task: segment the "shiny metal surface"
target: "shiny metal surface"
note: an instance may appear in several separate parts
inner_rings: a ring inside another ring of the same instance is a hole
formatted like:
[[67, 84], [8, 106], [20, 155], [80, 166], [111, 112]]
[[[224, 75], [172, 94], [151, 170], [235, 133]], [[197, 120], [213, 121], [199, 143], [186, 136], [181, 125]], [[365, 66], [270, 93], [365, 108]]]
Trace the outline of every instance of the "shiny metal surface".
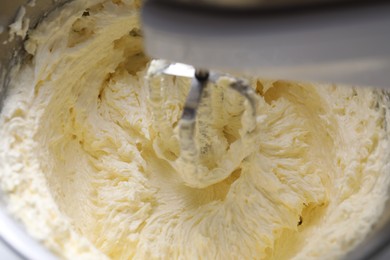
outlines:
[[239, 9], [264, 8], [273, 8], [295, 6], [302, 6], [322, 4], [327, 4], [343, 2], [356, 2], [356, 0], [200, 0], [202, 1], [196, 0], [152, 0], [154, 1], [165, 2], [170, 4], [174, 4], [185, 5], [193, 7], [218, 8], [225, 8], [229, 9], [232, 8]]
[[350, 84], [360, 86], [390, 87], [390, 26], [390, 1], [365, 4], [302, 9], [286, 9], [279, 11], [252, 13], [229, 13], [197, 10], [163, 4], [159, 1], [147, 1], [144, 7], [142, 16], [146, 52], [152, 57], [188, 64], [216, 71], [225, 71], [260, 76], [264, 78]]
[[26, 12], [25, 16], [29, 21], [30, 28], [32, 28], [51, 11], [69, 1], [70, 0], [37, 0], [39, 1], [31, 0], [15, 0], [11, 1], [5, 0], [0, 0], [0, 74], [0, 110], [1, 112], [3, 99], [5, 98], [6, 93], [7, 77], [10, 67], [19, 62], [24, 56], [24, 52], [22, 48], [22, 40], [19, 36], [10, 42], [9, 39], [8, 26], [13, 23], [21, 7], [23, 6]]
[[57, 259], [37, 241], [30, 237], [18, 222], [10, 217], [7, 213], [4, 207], [0, 207], [0, 242], [2, 245], [3, 250], [8, 249], [8, 254], [13, 256], [16, 259], [46, 260], [53, 260]]
[[[11, 1], [5, 0], [0, 0], [0, 91], [0, 113], [2, 109], [2, 102], [6, 95], [8, 82], [7, 78], [10, 68], [15, 64], [23, 60], [24, 54], [22, 47], [22, 39], [16, 37], [13, 41], [9, 41], [8, 25], [12, 23], [20, 10], [21, 6], [25, 6], [26, 12], [25, 17], [29, 19], [31, 29], [50, 11], [67, 2], [67, 0], [59, 0], [54, 2], [51, 0], [38, 0], [33, 6], [31, 1], [21, 0], [15, 0]], [[28, 235], [20, 223], [16, 220], [10, 217], [7, 212], [5, 207], [6, 201], [0, 190], [0, 259], [15, 260], [22, 260], [26, 259], [37, 260], [52, 260], [58, 259], [34, 239]]]

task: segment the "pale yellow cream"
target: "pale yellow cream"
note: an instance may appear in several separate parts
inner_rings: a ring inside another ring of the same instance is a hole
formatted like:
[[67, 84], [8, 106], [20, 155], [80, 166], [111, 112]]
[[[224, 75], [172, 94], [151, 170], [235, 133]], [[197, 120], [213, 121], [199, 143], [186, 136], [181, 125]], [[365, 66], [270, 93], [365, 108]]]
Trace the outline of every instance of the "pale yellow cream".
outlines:
[[[210, 173], [218, 167], [232, 168], [231, 172], [219, 182], [201, 189], [188, 187], [183, 181], [177, 161], [180, 156], [177, 127], [189, 86], [189, 79], [168, 77], [160, 78], [163, 86], [160, 99], [150, 101], [144, 78], [148, 60], [143, 53], [138, 19], [140, 2], [134, 1], [80, 1], [72, 2], [50, 16], [29, 34], [26, 49], [30, 54], [29, 60], [20, 68], [14, 78], [0, 118], [0, 186], [7, 195], [9, 211], [23, 222], [28, 232], [59, 257], [69, 259], [338, 259], [365, 237], [382, 212], [389, 184], [388, 93], [375, 89], [248, 79], [258, 94], [256, 135], [251, 142], [241, 142], [245, 107], [244, 98], [220, 84], [212, 87], [199, 112], [197, 142], [201, 150], [201, 165]], [[222, 160], [228, 151], [235, 167]]]

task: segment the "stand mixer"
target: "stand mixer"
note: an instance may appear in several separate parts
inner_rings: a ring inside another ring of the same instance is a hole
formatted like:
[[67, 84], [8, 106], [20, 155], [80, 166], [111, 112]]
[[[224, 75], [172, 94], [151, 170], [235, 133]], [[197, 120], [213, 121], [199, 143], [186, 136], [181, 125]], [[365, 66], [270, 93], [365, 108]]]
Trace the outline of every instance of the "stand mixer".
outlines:
[[[256, 105], [256, 95], [248, 81], [221, 73], [231, 72], [249, 76], [260, 75], [265, 78], [271, 78], [332, 83], [342, 83], [366, 86], [386, 87], [389, 82], [386, 72], [390, 70], [390, 38], [387, 33], [390, 27], [390, 5], [377, 2], [369, 4], [361, 2], [345, 5], [346, 1], [336, 3], [323, 1], [312, 3], [297, 1], [258, 2], [254, 1], [185, 2], [177, 1], [150, 1], [144, 4], [142, 18], [146, 52], [150, 56], [171, 61], [155, 60], [149, 65], [147, 80], [157, 75], [185, 76], [193, 79], [179, 126], [181, 154], [178, 162], [185, 168], [192, 168], [191, 173], [182, 175], [182, 179], [191, 187], [202, 188], [218, 182], [225, 178], [233, 169], [224, 169], [224, 173], [204, 177], [200, 164], [198, 148], [195, 139], [195, 126], [197, 110], [204, 90], [210, 83], [215, 84], [226, 75], [231, 79], [227, 86], [237, 91], [246, 98], [248, 106], [252, 112], [251, 125], [248, 134], [254, 131], [257, 122]], [[159, 95], [158, 90], [149, 87], [152, 102]], [[206, 68], [211, 70], [199, 69], [194, 68]]]
[[[257, 75], [267, 78], [330, 83], [339, 83], [357, 86], [370, 86], [388, 89], [390, 81], [388, 74], [390, 70], [390, 4], [383, 1], [275, 1], [178, 1], [170, 0], [162, 1], [150, 0], [143, 5], [142, 21], [146, 53], [151, 56], [169, 61], [156, 61], [150, 65], [148, 77], [158, 74], [192, 77], [192, 86], [186, 101], [180, 125], [180, 142], [182, 153], [181, 160], [186, 167], [194, 167], [191, 174], [199, 181], [205, 179], [199, 167], [198, 152], [194, 139], [196, 113], [203, 91], [209, 82], [215, 83], [219, 78], [224, 76], [223, 72], [250, 76]], [[345, 259], [388, 259], [390, 254], [386, 246], [390, 240], [388, 214], [384, 214], [374, 230], [364, 244], [348, 255]], [[246, 103], [252, 112], [252, 122], [256, 122], [256, 96], [248, 82], [230, 76], [231, 81], [228, 85], [246, 98]], [[202, 182], [190, 182], [188, 176], [181, 177], [189, 186], [202, 188]], [[151, 97], [155, 94], [152, 90]]]
[[[333, 83], [346, 83], [350, 85], [365, 86], [388, 87], [389, 81], [387, 74], [390, 67], [390, 37], [388, 33], [390, 26], [390, 5], [384, 1], [313, 1], [305, 6], [302, 1], [254, 1], [249, 9], [239, 1], [226, 1], [228, 4], [221, 6], [225, 1], [218, 1], [218, 5], [209, 0], [197, 4], [193, 1], [180, 2], [182, 1], [173, 1], [147, 1], [144, 5], [141, 17], [145, 39], [145, 49], [149, 56], [181, 63], [190, 64], [196, 68], [206, 68], [213, 71], [238, 73], [249, 75], [260, 75], [264, 78], [271, 78]], [[235, 3], [235, 10], [230, 6]]]

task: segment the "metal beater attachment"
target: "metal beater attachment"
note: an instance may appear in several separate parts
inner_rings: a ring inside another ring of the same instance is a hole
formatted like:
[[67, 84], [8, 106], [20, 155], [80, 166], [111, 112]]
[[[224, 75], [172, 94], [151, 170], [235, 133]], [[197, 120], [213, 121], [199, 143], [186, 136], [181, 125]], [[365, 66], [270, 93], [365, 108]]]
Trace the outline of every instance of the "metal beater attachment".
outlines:
[[[257, 123], [257, 96], [254, 90], [243, 80], [224, 74], [215, 73], [200, 69], [195, 70], [192, 66], [179, 63], [170, 63], [159, 60], [155, 60], [150, 65], [147, 74], [148, 81], [153, 80], [153, 76], [162, 75], [169, 75], [187, 77], [192, 78], [190, 90], [185, 103], [181, 119], [179, 123], [179, 140], [181, 152], [179, 157], [173, 166], [177, 169], [185, 183], [189, 186], [196, 188], [203, 188], [221, 181], [229, 176], [238, 167], [242, 160], [252, 152], [248, 147], [257, 147], [254, 145], [245, 146], [246, 143], [251, 144], [254, 140], [254, 134]], [[196, 141], [196, 131], [197, 113], [204, 91], [210, 84], [223, 84], [239, 93], [246, 98], [245, 106], [249, 107], [245, 110], [242, 120], [243, 124], [243, 137], [239, 144], [229, 148], [224, 158], [220, 158], [221, 167], [218, 166], [213, 169], [209, 169], [200, 163], [199, 152]], [[149, 83], [150, 98], [155, 101], [159, 99], [159, 94], [162, 89], [155, 89]], [[234, 149], [241, 149], [240, 156], [238, 157], [234, 155]], [[162, 117], [158, 115], [154, 115], [155, 120]], [[161, 109], [157, 108], [156, 114], [161, 113]], [[161, 130], [163, 121], [158, 124]]]

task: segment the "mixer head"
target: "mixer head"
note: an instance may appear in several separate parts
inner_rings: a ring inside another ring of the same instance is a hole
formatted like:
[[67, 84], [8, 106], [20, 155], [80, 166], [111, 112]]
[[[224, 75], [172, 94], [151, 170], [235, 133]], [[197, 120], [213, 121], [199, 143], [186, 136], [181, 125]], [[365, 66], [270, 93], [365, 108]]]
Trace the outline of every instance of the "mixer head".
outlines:
[[[227, 71], [242, 75], [281, 79], [354, 84], [366, 86], [390, 86], [388, 74], [390, 70], [390, 34], [386, 33], [390, 27], [390, 3], [384, 3], [344, 5], [327, 5], [328, 0], [311, 2], [323, 5], [301, 7], [306, 1], [245, 1], [241, 2], [237, 1], [205, 1], [204, 4], [190, 5], [196, 2], [166, 1], [148, 0], [143, 7], [142, 18], [146, 52], [152, 57], [166, 60], [155, 60], [150, 63], [147, 78], [152, 102], [159, 99], [159, 87], [153, 87], [153, 77], [167, 75], [192, 78], [191, 86], [179, 125], [179, 140], [181, 152], [176, 164], [187, 171], [180, 171], [184, 182], [190, 187], [203, 188], [225, 179], [234, 169], [218, 169], [218, 173], [210, 173], [200, 162], [199, 148], [196, 141], [196, 117], [198, 108], [209, 85], [222, 83], [228, 88], [233, 89], [245, 97], [249, 118], [243, 115], [246, 127], [243, 142], [253, 142], [257, 126], [257, 95], [247, 80], [228, 75]], [[158, 125], [159, 111], [155, 110], [154, 119]], [[248, 12], [248, 7], [255, 7], [255, 11]], [[196, 69], [193, 66], [212, 70]], [[295, 8], [290, 3], [298, 4]]]
[[274, 1], [251, 1], [259, 4], [253, 8], [236, 8], [224, 9], [219, 8], [222, 2], [240, 2], [238, 1], [217, 1], [219, 4], [210, 9], [210, 5], [198, 6], [191, 5], [196, 1], [188, 1], [184, 4], [180, 1], [149, 0], [144, 3], [141, 16], [147, 54], [151, 57], [175, 62], [179, 62], [214, 71], [238, 73], [242, 75], [250, 75], [264, 78], [333, 83], [341, 83], [364, 86], [388, 87], [390, 82], [388, 75], [390, 68], [390, 15], [390, 1], [311, 1], [311, 6], [302, 6], [305, 1], [287, 1], [295, 5], [285, 6], [286, 1], [275, 1], [279, 4], [274, 6], [260, 5], [261, 2], [269, 3]]

